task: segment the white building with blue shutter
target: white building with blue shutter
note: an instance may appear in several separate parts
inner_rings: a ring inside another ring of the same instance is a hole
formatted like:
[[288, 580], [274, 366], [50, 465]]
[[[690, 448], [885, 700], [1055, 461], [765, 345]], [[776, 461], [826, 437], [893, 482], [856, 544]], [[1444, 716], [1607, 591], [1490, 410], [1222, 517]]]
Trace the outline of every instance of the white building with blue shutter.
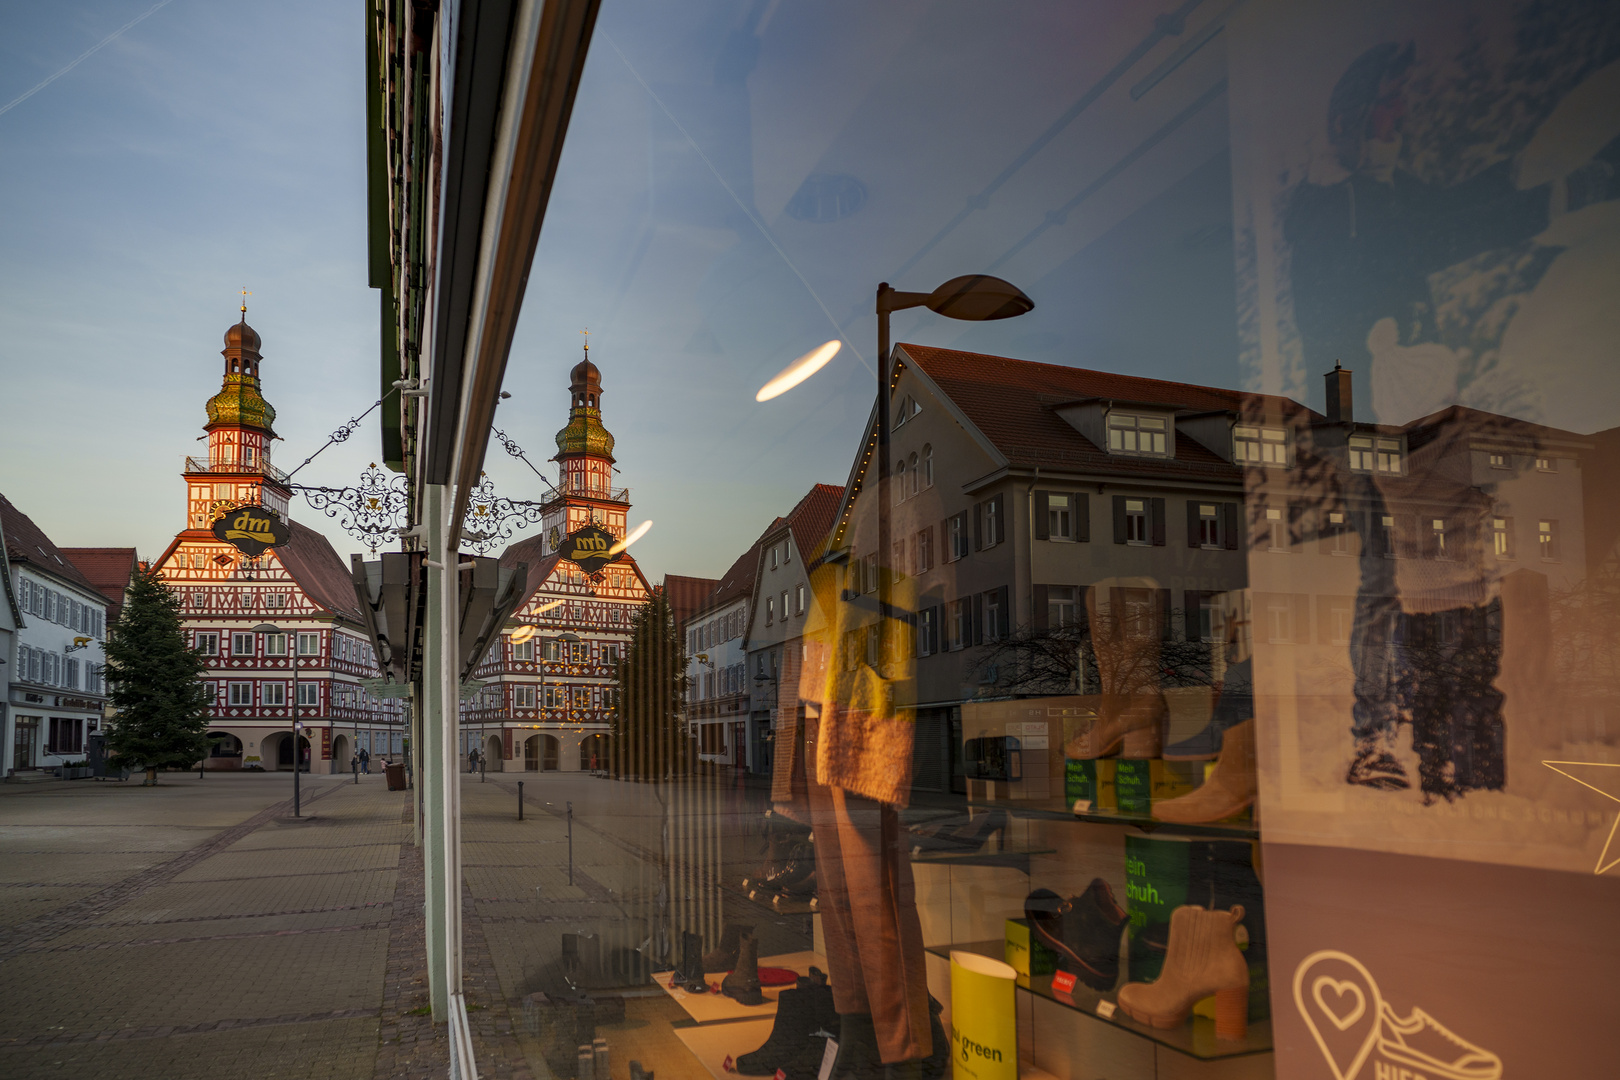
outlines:
[[87, 737], [101, 725], [105, 701], [104, 646], [108, 600], [32, 520], [0, 495], [0, 530], [4, 533], [9, 594], [17, 629], [8, 635], [5, 672], [8, 680], [0, 768], [6, 777], [85, 760]]

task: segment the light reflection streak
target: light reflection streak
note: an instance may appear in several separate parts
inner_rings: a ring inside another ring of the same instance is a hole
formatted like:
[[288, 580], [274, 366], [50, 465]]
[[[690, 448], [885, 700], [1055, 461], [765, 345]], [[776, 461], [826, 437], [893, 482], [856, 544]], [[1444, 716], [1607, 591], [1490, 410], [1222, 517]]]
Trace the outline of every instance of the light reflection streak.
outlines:
[[806, 380], [818, 371], [840, 351], [842, 341], [834, 339], [799, 357], [760, 389], [756, 395], [756, 402], [765, 402], [782, 394]]

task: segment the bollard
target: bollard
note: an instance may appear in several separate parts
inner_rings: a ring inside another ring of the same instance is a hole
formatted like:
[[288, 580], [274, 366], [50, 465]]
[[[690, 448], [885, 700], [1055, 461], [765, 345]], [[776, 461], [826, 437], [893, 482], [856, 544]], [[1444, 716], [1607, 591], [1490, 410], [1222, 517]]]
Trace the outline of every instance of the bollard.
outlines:
[[520, 781], [517, 783], [518, 789], [518, 820], [523, 820], [523, 790], [524, 782]]
[[352, 759], [351, 763], [354, 779], [354, 784], [358, 785], [359, 767], [358, 759]]
[[567, 804], [567, 829], [568, 851], [568, 880], [571, 887], [574, 883], [573, 867], [572, 822], [572, 804], [570, 800]]

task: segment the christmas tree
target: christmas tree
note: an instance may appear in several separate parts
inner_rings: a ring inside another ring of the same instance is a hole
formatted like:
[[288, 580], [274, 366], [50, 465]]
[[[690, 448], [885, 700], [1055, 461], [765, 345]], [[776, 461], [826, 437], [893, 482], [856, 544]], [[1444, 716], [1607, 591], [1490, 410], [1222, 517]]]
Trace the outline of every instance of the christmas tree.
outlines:
[[688, 771], [688, 741], [681, 718], [682, 704], [687, 690], [686, 657], [667, 595], [660, 589], [635, 614], [631, 629], [631, 640], [615, 670], [613, 741], [614, 766], [616, 773], [658, 779]]
[[167, 767], [190, 768], [210, 750], [207, 735], [210, 701], [201, 679], [206, 669], [205, 660], [189, 646], [180, 620], [180, 601], [155, 570], [142, 568], [131, 578], [127, 601], [105, 645], [110, 696], [117, 713], [106, 741], [110, 755], [126, 766], [145, 768], [147, 785], [156, 784], [156, 770]]

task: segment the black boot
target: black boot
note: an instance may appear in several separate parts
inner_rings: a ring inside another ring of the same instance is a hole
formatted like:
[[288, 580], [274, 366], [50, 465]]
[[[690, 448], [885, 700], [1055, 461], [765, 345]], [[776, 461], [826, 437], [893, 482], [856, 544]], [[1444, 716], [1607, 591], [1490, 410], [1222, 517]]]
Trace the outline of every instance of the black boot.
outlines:
[[763, 1004], [766, 1000], [761, 990], [757, 964], [757, 939], [750, 933], [741, 938], [735, 967], [721, 982], [721, 992], [742, 1004], [751, 1006]]
[[870, 1014], [839, 1014], [839, 1031], [837, 1056], [829, 1080], [885, 1080], [884, 1069], [877, 1044], [873, 1020]]
[[699, 935], [691, 932], [682, 932], [681, 962], [671, 978], [671, 986], [696, 993], [707, 992], [707, 984], [702, 965], [702, 940]]
[[728, 923], [724, 928], [721, 940], [717, 947], [702, 958], [703, 970], [707, 973], [731, 971], [737, 964], [740, 939], [745, 935], [752, 935], [754, 927], [748, 924]]
[[1025, 912], [1033, 932], [1042, 943], [1057, 953], [1059, 970], [1075, 975], [1089, 987], [1099, 990], [1112, 989], [1119, 979], [1121, 935], [1128, 917], [1114, 899], [1111, 889], [1101, 878], [1096, 878], [1083, 894], [1065, 901], [1049, 890], [1039, 888], [1026, 899]]
[[[809, 1043], [818, 1031], [825, 1031], [825, 1036], [815, 1040], [817, 1049], [824, 1043], [825, 1037], [836, 1034], [837, 1015], [832, 1006], [832, 994], [824, 979], [818, 984], [810, 977], [801, 977], [795, 987], [780, 993], [774, 1026], [765, 1044], [751, 1053], [743, 1055], [735, 1061], [737, 1071], [743, 1075], [766, 1076], [781, 1068], [794, 1080], [794, 1069], [787, 1067], [802, 1057], [808, 1062]], [[820, 1056], [815, 1056], [815, 1064], [819, 1071]], [[799, 1070], [804, 1071], [805, 1063], [798, 1063]]]

